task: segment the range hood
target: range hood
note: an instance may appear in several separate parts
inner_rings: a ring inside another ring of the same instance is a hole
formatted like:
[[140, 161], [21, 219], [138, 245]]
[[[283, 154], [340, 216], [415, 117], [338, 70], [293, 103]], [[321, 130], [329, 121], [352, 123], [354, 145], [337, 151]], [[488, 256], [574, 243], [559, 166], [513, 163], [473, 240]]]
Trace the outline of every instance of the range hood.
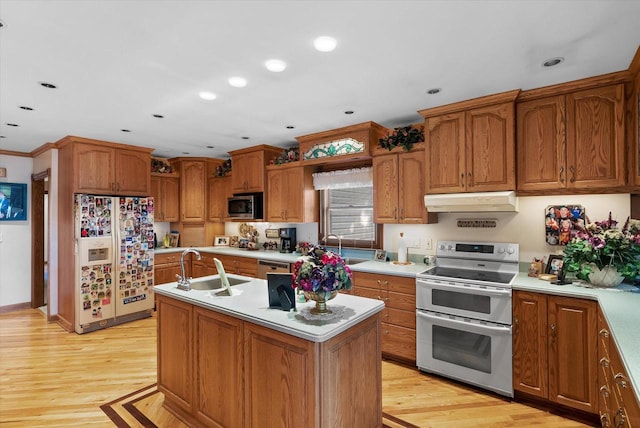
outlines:
[[424, 199], [426, 208], [430, 212], [517, 212], [517, 198], [514, 191], [500, 191], [498, 192], [486, 192], [449, 194], [425, 195]]

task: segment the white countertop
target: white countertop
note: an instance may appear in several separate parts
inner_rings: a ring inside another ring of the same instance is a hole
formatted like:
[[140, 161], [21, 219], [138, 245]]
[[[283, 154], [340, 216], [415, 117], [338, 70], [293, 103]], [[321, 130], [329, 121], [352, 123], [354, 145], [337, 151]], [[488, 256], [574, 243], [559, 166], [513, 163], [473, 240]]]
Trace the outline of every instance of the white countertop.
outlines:
[[[345, 331], [384, 309], [384, 303], [378, 300], [339, 293], [335, 298], [327, 302], [327, 307], [343, 313], [341, 317], [324, 320], [311, 320], [305, 317], [306, 311], [315, 306], [315, 302], [300, 303], [296, 302], [297, 311], [288, 312], [278, 309], [268, 309], [267, 281], [243, 276], [228, 274], [228, 277], [248, 280], [248, 283], [232, 286], [233, 295], [229, 297], [222, 297], [212, 296], [212, 292], [197, 290], [184, 291], [176, 288], [176, 282], [154, 286], [156, 293], [209, 309], [307, 340], [315, 342], [323, 342]], [[218, 278], [217, 275], [197, 279], [197, 280]]]
[[612, 338], [616, 344], [639, 403], [640, 400], [640, 292], [628, 292], [636, 287], [624, 285], [613, 289], [593, 288], [584, 285], [583, 281], [577, 281], [570, 285], [554, 285], [549, 282], [530, 277], [525, 273], [520, 273], [513, 282], [513, 289], [527, 291], [571, 297], [578, 297], [598, 301], [610, 329]]

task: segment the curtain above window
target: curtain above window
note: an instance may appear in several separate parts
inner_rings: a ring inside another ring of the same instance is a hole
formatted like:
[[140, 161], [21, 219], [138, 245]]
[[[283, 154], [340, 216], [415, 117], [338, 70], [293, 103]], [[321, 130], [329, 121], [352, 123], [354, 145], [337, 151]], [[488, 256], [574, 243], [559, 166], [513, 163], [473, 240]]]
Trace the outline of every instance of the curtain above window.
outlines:
[[373, 183], [373, 174], [372, 167], [361, 168], [315, 173], [313, 175], [314, 188], [318, 190], [342, 189], [347, 188], [372, 187]]

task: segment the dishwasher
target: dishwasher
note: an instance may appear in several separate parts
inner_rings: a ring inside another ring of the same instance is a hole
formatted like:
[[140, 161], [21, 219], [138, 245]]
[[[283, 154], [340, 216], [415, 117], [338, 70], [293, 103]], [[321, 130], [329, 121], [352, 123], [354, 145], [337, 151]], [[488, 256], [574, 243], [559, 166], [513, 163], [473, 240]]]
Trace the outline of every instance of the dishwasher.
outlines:
[[257, 274], [258, 278], [263, 279], [267, 279], [267, 273], [290, 273], [290, 267], [289, 263], [285, 262], [280, 262], [264, 260], [257, 260], [258, 265]]

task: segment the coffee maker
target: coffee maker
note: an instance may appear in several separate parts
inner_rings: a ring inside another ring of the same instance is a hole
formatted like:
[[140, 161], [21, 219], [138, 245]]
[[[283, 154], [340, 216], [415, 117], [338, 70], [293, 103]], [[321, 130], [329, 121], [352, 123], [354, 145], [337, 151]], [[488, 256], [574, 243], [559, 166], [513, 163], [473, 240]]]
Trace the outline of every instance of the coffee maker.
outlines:
[[296, 240], [296, 228], [279, 228], [280, 246], [280, 253], [292, 253], [295, 249], [297, 243]]

